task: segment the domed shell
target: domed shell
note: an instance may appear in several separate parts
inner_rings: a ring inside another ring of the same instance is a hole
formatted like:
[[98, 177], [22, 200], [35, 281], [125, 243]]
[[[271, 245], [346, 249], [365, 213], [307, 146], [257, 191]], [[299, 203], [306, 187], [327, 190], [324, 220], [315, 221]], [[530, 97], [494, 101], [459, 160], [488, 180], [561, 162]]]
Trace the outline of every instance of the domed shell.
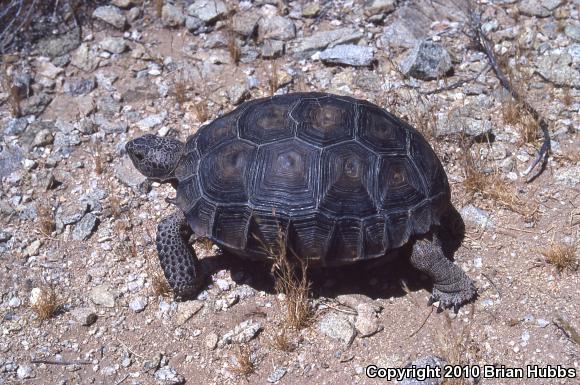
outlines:
[[440, 162], [427, 142], [416, 130], [381, 108], [368, 102], [347, 97], [318, 93], [296, 93], [250, 101], [202, 128], [186, 141], [186, 153], [175, 171], [177, 179], [177, 205], [184, 213], [193, 231], [200, 236], [205, 236], [232, 253], [251, 258], [266, 258], [278, 252], [282, 243], [298, 256], [316, 264], [337, 265], [381, 256], [407, 243], [411, 236], [428, 232], [432, 225], [437, 224], [449, 205], [450, 193], [447, 178]]

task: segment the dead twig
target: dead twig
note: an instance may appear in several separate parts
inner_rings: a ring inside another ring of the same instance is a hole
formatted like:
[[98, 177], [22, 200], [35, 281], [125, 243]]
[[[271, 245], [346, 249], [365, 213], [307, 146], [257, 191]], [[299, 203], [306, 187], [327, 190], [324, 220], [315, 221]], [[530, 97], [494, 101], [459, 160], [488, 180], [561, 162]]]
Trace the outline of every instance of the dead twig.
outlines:
[[513, 86], [510, 81], [501, 68], [493, 50], [493, 45], [483, 30], [481, 20], [481, 14], [474, 9], [472, 3], [468, 0], [468, 12], [470, 32], [469, 36], [477, 48], [486, 55], [493, 70], [503, 88], [509, 92], [513, 99], [520, 103], [525, 110], [536, 120], [543, 135], [543, 143], [534, 162], [522, 173], [525, 177], [542, 161], [539, 171], [525, 182], [529, 183], [536, 179], [546, 168], [551, 148], [551, 142], [548, 129], [548, 123], [541, 115]]
[[33, 364], [38, 364], [57, 365], [61, 365], [65, 366], [72, 365], [92, 365], [92, 362], [87, 360], [64, 360], [60, 361], [56, 360], [34, 359], [30, 361]]

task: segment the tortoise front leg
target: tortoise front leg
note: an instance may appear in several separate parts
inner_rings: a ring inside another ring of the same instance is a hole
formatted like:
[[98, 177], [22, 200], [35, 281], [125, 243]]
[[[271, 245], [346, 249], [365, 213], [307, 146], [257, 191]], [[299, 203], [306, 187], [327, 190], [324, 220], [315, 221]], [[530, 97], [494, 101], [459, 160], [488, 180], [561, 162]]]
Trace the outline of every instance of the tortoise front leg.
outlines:
[[192, 232], [181, 210], [176, 212], [162, 219], [157, 228], [156, 242], [157, 246], [158, 256], [166, 278], [177, 299], [181, 299], [193, 296], [203, 283], [203, 278], [200, 274], [199, 263], [194, 251], [187, 242]]
[[417, 239], [414, 244], [410, 261], [413, 266], [433, 278], [434, 286], [431, 298], [429, 300], [429, 304], [439, 301], [439, 310], [452, 307], [456, 313], [461, 305], [473, 299], [476, 295], [476, 289], [474, 283], [465, 273], [462, 269], [445, 257], [441, 243], [436, 233], [432, 233]]

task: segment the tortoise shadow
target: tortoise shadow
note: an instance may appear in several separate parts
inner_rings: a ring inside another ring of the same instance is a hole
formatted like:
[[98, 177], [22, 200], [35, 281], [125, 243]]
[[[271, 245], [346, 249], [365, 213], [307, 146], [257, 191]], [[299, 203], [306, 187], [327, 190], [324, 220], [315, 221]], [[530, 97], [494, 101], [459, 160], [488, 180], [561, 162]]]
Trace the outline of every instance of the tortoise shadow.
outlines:
[[[308, 274], [311, 285], [311, 293], [313, 298], [326, 297], [333, 297], [343, 294], [362, 294], [373, 299], [385, 299], [404, 296], [408, 292], [413, 292], [425, 289], [431, 291], [433, 285], [429, 277], [413, 267], [409, 261], [412, 249], [412, 241], [393, 252], [393, 258], [379, 258], [336, 267], [313, 267], [309, 269]], [[204, 270], [208, 276], [220, 270], [226, 269], [230, 271], [232, 278], [238, 285], [246, 284], [258, 291], [263, 291], [270, 294], [276, 294], [275, 284], [271, 271], [271, 263], [264, 261], [254, 261], [240, 258], [225, 251], [216, 256], [205, 258], [201, 261]], [[454, 207], [450, 206], [449, 210], [441, 219], [441, 224], [435, 228], [441, 240], [443, 251], [447, 258], [453, 261], [453, 256], [462, 243], [465, 233], [465, 225], [461, 216]]]

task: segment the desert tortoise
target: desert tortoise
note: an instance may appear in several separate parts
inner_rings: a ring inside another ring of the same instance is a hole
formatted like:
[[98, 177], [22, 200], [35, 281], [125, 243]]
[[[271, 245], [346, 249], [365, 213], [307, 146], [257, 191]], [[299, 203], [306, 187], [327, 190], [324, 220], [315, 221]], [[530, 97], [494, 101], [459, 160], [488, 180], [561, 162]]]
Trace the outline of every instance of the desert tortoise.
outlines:
[[147, 135], [128, 141], [126, 149], [135, 167], [145, 176], [161, 182], [171, 182], [177, 191], [175, 199], [169, 200], [180, 209], [160, 222], [156, 239], [159, 258], [166, 277], [177, 297], [188, 297], [195, 293], [203, 281], [195, 253], [187, 242], [192, 232], [210, 239], [222, 248], [238, 256], [259, 259], [267, 259], [280, 243], [280, 234], [284, 235], [285, 242], [297, 257], [307, 259], [310, 265], [333, 266], [372, 258], [393, 256], [404, 246], [411, 250], [410, 263], [433, 279], [434, 286], [430, 302], [439, 300], [442, 308], [457, 307], [475, 297], [475, 285], [462, 270], [445, 256], [442, 235], [451, 233], [442, 224], [443, 217], [453, 210], [447, 178], [441, 163], [425, 139], [413, 128], [388, 112], [369, 102], [325, 93], [293, 93], [250, 101], [201, 128], [184, 143], [171, 138]]

